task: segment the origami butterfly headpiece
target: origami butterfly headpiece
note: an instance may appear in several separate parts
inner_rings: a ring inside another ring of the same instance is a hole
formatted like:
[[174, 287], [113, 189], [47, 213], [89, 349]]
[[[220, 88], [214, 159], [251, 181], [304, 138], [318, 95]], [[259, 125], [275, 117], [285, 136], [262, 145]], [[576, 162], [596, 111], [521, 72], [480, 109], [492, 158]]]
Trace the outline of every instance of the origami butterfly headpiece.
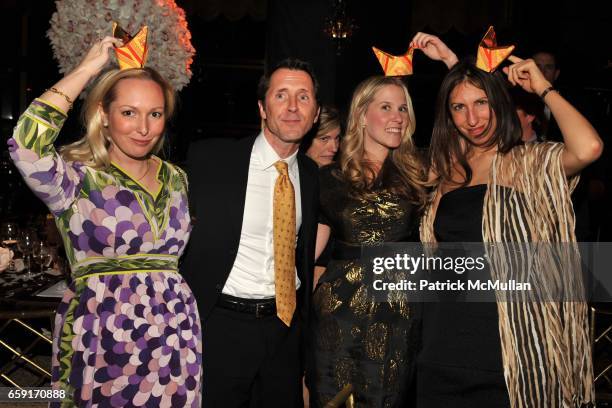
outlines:
[[147, 39], [147, 34], [148, 30], [147, 26], [142, 27], [138, 33], [133, 37], [122, 28], [115, 22], [113, 22], [113, 36], [122, 40], [123, 42], [123, 46], [114, 48], [120, 68], [120, 69], [139, 68], [143, 68], [145, 64], [148, 52]]
[[410, 47], [404, 55], [397, 56], [391, 55], [375, 47], [372, 47], [373, 51], [382, 67], [386, 76], [397, 76], [412, 75], [413, 71], [413, 66], [412, 61], [414, 48]]
[[476, 67], [490, 73], [495, 71], [500, 64], [509, 56], [510, 56], [515, 47], [514, 45], [504, 46], [498, 46], [495, 33], [493, 26], [490, 26], [478, 47]]

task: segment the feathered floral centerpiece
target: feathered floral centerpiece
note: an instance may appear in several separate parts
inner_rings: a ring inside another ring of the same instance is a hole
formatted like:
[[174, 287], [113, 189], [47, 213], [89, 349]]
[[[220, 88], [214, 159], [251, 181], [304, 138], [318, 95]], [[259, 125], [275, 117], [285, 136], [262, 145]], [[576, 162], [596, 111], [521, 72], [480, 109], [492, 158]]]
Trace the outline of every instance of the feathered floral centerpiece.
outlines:
[[191, 34], [188, 28], [184, 10], [176, 5], [175, 0], [56, 0], [57, 11], [52, 15], [47, 35], [51, 42], [54, 54], [59, 64], [61, 74], [69, 72], [78, 64], [94, 42], [108, 35], [112, 35], [112, 22], [116, 21], [129, 33], [136, 33], [141, 26], [147, 25], [149, 29], [148, 39], [149, 47], [147, 65], [155, 69], [171, 83], [177, 91], [189, 83], [192, 73], [190, 69], [195, 51], [191, 43]]

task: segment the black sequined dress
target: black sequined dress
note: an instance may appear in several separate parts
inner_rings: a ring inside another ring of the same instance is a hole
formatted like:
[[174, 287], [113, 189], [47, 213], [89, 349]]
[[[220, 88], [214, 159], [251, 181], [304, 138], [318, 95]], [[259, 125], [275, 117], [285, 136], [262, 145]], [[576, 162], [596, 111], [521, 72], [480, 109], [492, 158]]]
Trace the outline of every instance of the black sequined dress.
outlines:
[[309, 381], [312, 408], [324, 406], [345, 384], [353, 384], [356, 407], [405, 407], [413, 397], [409, 391], [410, 381], [415, 364], [416, 337], [413, 331], [412, 306], [407, 301], [404, 291], [385, 301], [375, 300], [371, 280], [366, 274], [364, 262], [359, 259], [361, 245], [375, 245], [384, 242], [415, 241], [418, 218], [413, 205], [407, 200], [383, 188], [375, 189], [368, 198], [358, 199], [350, 196], [348, 184], [333, 175], [337, 165], [321, 168], [320, 185], [321, 191], [320, 222], [330, 226], [335, 238], [334, 254], [314, 293], [313, 320], [311, 328], [314, 365]]

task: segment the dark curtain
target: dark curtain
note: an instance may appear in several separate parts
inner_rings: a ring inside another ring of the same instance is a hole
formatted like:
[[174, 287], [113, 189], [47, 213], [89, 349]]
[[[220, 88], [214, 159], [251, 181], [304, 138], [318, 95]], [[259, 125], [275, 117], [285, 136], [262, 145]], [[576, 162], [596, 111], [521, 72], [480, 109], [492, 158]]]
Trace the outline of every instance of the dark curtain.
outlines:
[[271, 67], [283, 59], [289, 57], [294, 57], [310, 62], [313, 66], [320, 85], [319, 97], [322, 103], [333, 103], [335, 94], [336, 64], [335, 46], [330, 38], [323, 32], [325, 17], [330, 14], [330, 2], [323, 0], [268, 0], [267, 24], [266, 67]]

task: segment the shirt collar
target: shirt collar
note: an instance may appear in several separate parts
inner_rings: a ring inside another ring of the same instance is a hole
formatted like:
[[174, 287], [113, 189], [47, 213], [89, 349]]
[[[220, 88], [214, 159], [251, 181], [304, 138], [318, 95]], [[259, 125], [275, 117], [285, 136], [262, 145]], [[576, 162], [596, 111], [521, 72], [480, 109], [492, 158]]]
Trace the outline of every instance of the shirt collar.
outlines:
[[293, 169], [297, 164], [297, 156], [299, 149], [295, 151], [292, 155], [286, 158], [282, 159], [279, 156], [269, 143], [264, 135], [262, 130], [254, 142], [253, 152], [259, 159], [261, 165], [264, 170], [274, 166], [277, 161], [282, 160], [288, 164], [289, 169]]

